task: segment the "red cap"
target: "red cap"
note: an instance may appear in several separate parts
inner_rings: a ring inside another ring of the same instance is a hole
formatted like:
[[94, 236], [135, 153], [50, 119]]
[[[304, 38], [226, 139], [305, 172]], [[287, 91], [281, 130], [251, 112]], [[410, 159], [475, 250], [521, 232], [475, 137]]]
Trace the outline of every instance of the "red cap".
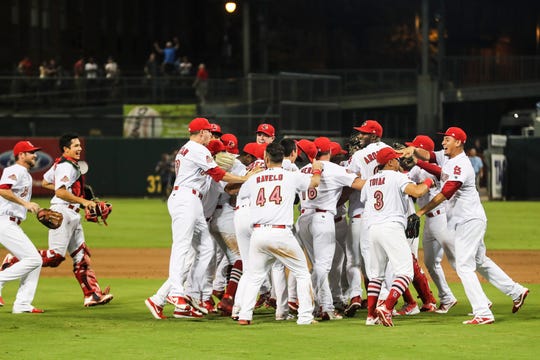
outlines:
[[305, 153], [309, 160], [312, 161], [316, 158], [318, 151], [317, 147], [316, 146], [313, 142], [306, 139], [302, 139], [297, 142], [297, 147], [304, 153]]
[[189, 123], [188, 130], [190, 133], [194, 133], [203, 130], [212, 130], [212, 126], [206, 118], [195, 118]]
[[434, 151], [434, 147], [435, 147], [433, 140], [428, 136], [424, 135], [417, 135], [413, 140], [412, 142], [405, 142], [405, 145], [409, 146], [413, 146], [415, 147], [424, 149], [428, 151]]
[[209, 130], [213, 133], [217, 133], [222, 134], [221, 128], [219, 124], [213, 123], [209, 124], [211, 125], [211, 130]]
[[378, 136], [376, 137], [382, 137], [383, 131], [383, 129], [381, 125], [375, 120], [367, 120], [359, 127], [354, 127], [354, 129], [362, 133], [375, 134]]
[[272, 137], [275, 136], [275, 130], [273, 126], [269, 124], [263, 123], [258, 126], [256, 133], [263, 133], [267, 135]]
[[225, 147], [227, 152], [234, 154], [238, 154], [239, 153], [238, 146], [238, 141], [236, 136], [232, 134], [223, 134], [221, 137], [221, 141], [222, 141]]
[[402, 156], [401, 154], [396, 152], [393, 148], [387, 147], [384, 148], [380, 150], [379, 150], [376, 156], [376, 159], [379, 165], [386, 165], [390, 160], [398, 158]]
[[317, 137], [313, 142], [317, 148], [319, 152], [324, 152], [322, 153], [329, 152], [330, 152], [332, 148], [330, 139], [326, 137]]
[[334, 155], [343, 154], [347, 154], [347, 151], [343, 150], [341, 146], [338, 142], [330, 142], [331, 146], [331, 154]]
[[226, 151], [226, 149], [224, 145], [220, 140], [214, 139], [210, 141], [206, 147], [207, 147], [213, 156], [218, 153], [224, 151]]
[[29, 141], [20, 141], [14, 146], [13, 151], [14, 157], [17, 158], [18, 154], [22, 152], [32, 152], [42, 149], [38, 147], [36, 147]]
[[446, 131], [445, 133], [437, 133], [442, 135], [454, 137], [456, 140], [460, 140], [463, 144], [466, 142], [467, 136], [465, 132], [460, 128], [458, 127], [449, 127]]
[[243, 151], [257, 158], [258, 159], [264, 159], [264, 153], [267, 145], [266, 143], [262, 144], [259, 144], [255, 142], [251, 142], [251, 143], [246, 144], [243, 149]]

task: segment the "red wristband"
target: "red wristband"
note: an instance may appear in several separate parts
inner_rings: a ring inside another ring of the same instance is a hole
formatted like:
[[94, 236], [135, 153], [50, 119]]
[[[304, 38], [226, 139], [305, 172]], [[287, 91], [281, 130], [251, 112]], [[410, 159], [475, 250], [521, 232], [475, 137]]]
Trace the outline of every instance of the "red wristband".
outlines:
[[426, 178], [423, 182], [428, 188], [432, 188], [430, 187], [432, 186], [434, 182], [433, 179], [429, 178]]
[[320, 175], [322, 174], [322, 170], [318, 169], [316, 169], [312, 171], [313, 176], [314, 175], [318, 175], [316, 174]]

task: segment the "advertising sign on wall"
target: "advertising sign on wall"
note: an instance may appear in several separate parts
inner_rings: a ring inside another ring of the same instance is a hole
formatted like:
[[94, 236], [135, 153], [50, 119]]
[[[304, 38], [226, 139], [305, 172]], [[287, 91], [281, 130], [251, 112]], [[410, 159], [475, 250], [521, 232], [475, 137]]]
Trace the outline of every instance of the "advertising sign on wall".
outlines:
[[148, 105], [124, 105], [124, 129], [123, 133], [125, 138], [185, 138], [189, 137], [188, 128], [188, 124], [196, 115], [196, 104], [150, 104]]

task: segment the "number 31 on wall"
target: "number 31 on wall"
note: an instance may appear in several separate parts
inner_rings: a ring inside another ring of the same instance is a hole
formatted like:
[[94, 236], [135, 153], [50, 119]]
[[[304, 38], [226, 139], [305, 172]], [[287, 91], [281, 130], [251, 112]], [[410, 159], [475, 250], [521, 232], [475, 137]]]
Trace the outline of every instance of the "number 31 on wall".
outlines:
[[147, 193], [152, 194], [159, 194], [162, 192], [161, 179], [160, 175], [151, 175], [147, 176]]

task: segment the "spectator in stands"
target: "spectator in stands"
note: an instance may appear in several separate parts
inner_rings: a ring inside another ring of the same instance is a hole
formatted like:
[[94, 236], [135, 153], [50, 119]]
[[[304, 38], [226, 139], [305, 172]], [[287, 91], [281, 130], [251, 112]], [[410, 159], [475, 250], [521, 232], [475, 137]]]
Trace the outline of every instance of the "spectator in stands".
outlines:
[[118, 93], [119, 75], [119, 68], [113, 57], [109, 55], [107, 62], [105, 66], [105, 76], [110, 87], [110, 97], [113, 98], [117, 97]]
[[192, 74], [192, 64], [189, 60], [187, 56], [183, 56], [181, 61], [179, 65], [179, 72], [180, 76], [185, 77], [191, 76]]
[[93, 57], [89, 57], [89, 58], [85, 65], [86, 82], [86, 86], [88, 91], [88, 97], [92, 98], [96, 98], [97, 94], [95, 93], [97, 86], [98, 70], [98, 66], [95, 61]]
[[193, 86], [195, 89], [195, 93], [199, 101], [199, 105], [204, 105], [206, 101], [206, 98], [208, 90], [208, 73], [204, 63], [200, 63], [198, 67], [198, 71]]
[[175, 70], [174, 66], [176, 59], [176, 53], [179, 48], [180, 44], [178, 38], [174, 36], [173, 42], [167, 41], [164, 49], [160, 48], [158, 42], [154, 42], [154, 47], [158, 53], [163, 54], [163, 58], [162, 71], [166, 76], [170, 76], [174, 74]]

